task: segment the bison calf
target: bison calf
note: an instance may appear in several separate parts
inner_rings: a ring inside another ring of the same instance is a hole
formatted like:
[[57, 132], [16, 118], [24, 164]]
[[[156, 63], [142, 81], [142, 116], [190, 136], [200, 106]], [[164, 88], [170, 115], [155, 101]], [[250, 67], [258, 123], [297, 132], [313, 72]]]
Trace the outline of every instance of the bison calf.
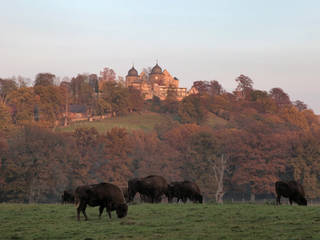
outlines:
[[118, 218], [122, 218], [127, 215], [128, 207], [124, 198], [123, 194], [121, 190], [118, 186], [108, 183], [99, 183], [101, 184], [86, 185], [77, 187], [75, 191], [75, 202], [77, 209], [77, 219], [80, 220], [80, 212], [82, 211], [86, 221], [88, 218], [85, 212], [87, 205], [94, 207], [99, 205], [99, 218], [100, 218], [105, 207], [110, 219], [111, 219], [111, 211], [115, 210], [117, 214]]

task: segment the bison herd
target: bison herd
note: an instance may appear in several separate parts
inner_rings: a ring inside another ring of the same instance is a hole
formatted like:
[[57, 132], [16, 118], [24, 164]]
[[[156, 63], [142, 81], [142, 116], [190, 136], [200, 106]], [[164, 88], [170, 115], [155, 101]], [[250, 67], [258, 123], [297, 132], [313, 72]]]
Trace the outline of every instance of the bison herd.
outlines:
[[[195, 203], [203, 203], [203, 198], [200, 189], [196, 183], [190, 181], [174, 182], [168, 183], [163, 177], [155, 175], [151, 175], [143, 178], [133, 178], [128, 181], [128, 187], [120, 189], [118, 186], [110, 183], [103, 183], [79, 186], [74, 191], [68, 190], [64, 191], [61, 197], [62, 203], [75, 203], [77, 210], [77, 218], [80, 222], [80, 212], [82, 212], [86, 220], [88, 220], [85, 210], [88, 205], [92, 207], [99, 206], [99, 219], [101, 216], [105, 208], [110, 220], [111, 218], [111, 212], [116, 211], [118, 218], [122, 218], [126, 216], [128, 211], [128, 207], [127, 203], [132, 201], [138, 192], [142, 201], [153, 203], [161, 202], [163, 195], [167, 198], [169, 203], [173, 202], [175, 197], [177, 203], [181, 200], [184, 204], [189, 200]], [[290, 203], [295, 202], [300, 205], [307, 205], [307, 201], [305, 198], [305, 194], [302, 185], [295, 181], [285, 182], [279, 181], [275, 183], [276, 199], [276, 204], [281, 204], [280, 202], [281, 196], [288, 198]]]

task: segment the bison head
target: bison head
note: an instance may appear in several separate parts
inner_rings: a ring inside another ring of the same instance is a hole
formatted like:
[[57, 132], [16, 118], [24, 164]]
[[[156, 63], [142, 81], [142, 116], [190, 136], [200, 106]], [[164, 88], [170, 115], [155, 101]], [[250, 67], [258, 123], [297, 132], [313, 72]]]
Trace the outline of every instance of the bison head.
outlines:
[[203, 203], [203, 198], [201, 194], [197, 195], [196, 196], [195, 198], [196, 202]]
[[299, 200], [298, 204], [301, 205], [307, 206], [307, 200], [303, 197], [301, 196]]
[[128, 207], [127, 204], [123, 203], [124, 204], [119, 204], [116, 209], [116, 211], [118, 218], [122, 218], [126, 216], [128, 211]]

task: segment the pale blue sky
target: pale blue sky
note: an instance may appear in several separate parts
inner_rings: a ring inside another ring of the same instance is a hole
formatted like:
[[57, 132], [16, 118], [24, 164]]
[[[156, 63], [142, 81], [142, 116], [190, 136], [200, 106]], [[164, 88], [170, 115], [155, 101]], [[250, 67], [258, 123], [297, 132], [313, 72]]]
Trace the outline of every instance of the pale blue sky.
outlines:
[[235, 78], [242, 73], [253, 79], [255, 88], [269, 91], [272, 87], [279, 87], [289, 94], [292, 100], [301, 100], [308, 104], [316, 113], [320, 113], [320, 103], [319, 99], [320, 79], [320, 0], [263, 0], [189, 1], [171, 0], [153, 1], [141, 0], [131, 1], [117, 0], [111, 1], [85, 0], [0, 0], [0, 77], [8, 77], [20, 75], [33, 79], [38, 72], [51, 72], [60, 77], [67, 76], [71, 77], [83, 72], [98, 73], [105, 66], [112, 67], [120, 76], [125, 76], [133, 61], [139, 73], [143, 67], [153, 66], [157, 58], [160, 65], [181, 80], [180, 86], [190, 88], [194, 80], [218, 80], [229, 92], [236, 88]]

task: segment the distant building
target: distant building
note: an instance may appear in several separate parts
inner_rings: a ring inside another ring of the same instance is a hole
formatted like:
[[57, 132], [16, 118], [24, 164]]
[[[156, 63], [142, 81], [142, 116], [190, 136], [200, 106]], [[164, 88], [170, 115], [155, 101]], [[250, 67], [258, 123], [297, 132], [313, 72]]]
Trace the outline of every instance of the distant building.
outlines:
[[139, 75], [137, 70], [133, 66], [128, 72], [126, 79], [126, 86], [135, 88], [141, 91], [145, 99], [151, 99], [155, 96], [159, 97], [161, 100], [165, 100], [167, 96], [169, 91], [174, 91], [178, 100], [182, 100], [187, 94], [187, 88], [179, 88], [179, 81], [176, 77], [172, 77], [167, 70], [162, 70], [160, 66], [157, 63], [152, 69], [149, 75], [143, 71]]

